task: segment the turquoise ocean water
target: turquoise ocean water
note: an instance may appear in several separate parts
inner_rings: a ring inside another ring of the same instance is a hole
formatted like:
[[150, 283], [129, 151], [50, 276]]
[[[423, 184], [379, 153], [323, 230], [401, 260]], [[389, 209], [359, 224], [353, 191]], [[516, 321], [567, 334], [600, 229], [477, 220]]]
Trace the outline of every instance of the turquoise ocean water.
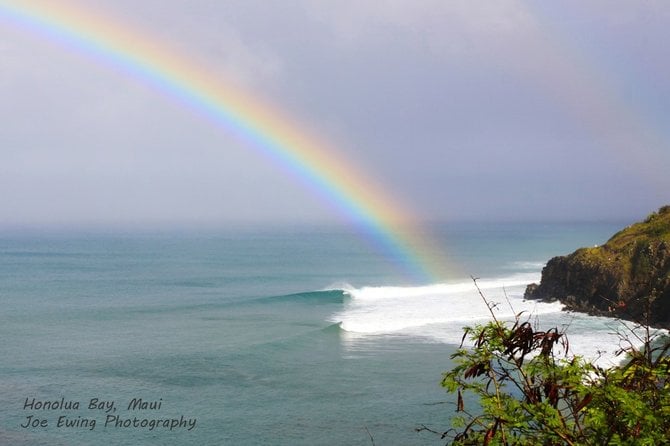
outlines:
[[[437, 227], [438, 240], [462, 273], [443, 283], [413, 285], [351, 230], [336, 227], [252, 228], [203, 233], [196, 231], [127, 233], [0, 231], [0, 445], [183, 445], [371, 445], [433, 445], [443, 443], [432, 433], [414, 431], [420, 425], [446, 431], [454, 407], [439, 385], [441, 373], [450, 367], [449, 355], [461, 338], [463, 325], [486, 319], [486, 313], [469, 276], [478, 276], [485, 295], [501, 303], [506, 292], [516, 311], [529, 310], [542, 324], [568, 325], [572, 348], [607, 362], [616, 348], [612, 320], [562, 313], [557, 305], [523, 302], [525, 284], [539, 280], [542, 265], [551, 257], [603, 242], [627, 222], [593, 223], [453, 224]], [[502, 318], [513, 311], [500, 305]]]

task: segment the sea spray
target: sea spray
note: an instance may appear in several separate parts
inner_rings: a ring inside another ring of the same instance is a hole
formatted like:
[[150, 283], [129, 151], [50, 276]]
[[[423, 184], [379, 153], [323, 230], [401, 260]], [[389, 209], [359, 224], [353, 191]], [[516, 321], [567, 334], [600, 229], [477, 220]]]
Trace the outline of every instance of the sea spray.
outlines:
[[[461, 344], [464, 327], [487, 321], [491, 316], [486, 304], [479, 295], [472, 278], [456, 282], [416, 287], [351, 287], [345, 290], [351, 297], [341, 310], [331, 316], [330, 321], [339, 323], [343, 332], [342, 339], [345, 346], [354, 350], [366, 337], [388, 335], [412, 337], [427, 342], [437, 342], [454, 345]], [[622, 332], [630, 331], [620, 320], [563, 311], [563, 305], [558, 302], [549, 303], [523, 299], [523, 292], [526, 285], [539, 279], [539, 272], [516, 274], [495, 279], [478, 280], [477, 284], [491, 305], [496, 317], [503, 321], [513, 321], [517, 315], [544, 329], [555, 327], [565, 332], [570, 342], [570, 352], [584, 357], [601, 366], [607, 367], [618, 364], [617, 352], [620, 346]]]
[[[379, 334], [400, 332], [407, 329], [447, 323], [458, 323], [461, 327], [463, 322], [487, 319], [491, 315], [486, 305], [478, 295], [474, 283], [470, 278], [456, 282], [415, 287], [374, 287], [352, 288], [345, 291], [352, 297], [342, 310], [331, 317], [332, 322], [341, 322], [343, 330], [355, 333]], [[514, 298], [511, 307], [504, 302], [504, 295], [515, 296], [522, 287], [539, 277], [535, 272], [531, 274], [518, 274], [494, 280], [484, 280], [478, 283], [481, 289], [490, 295], [492, 302], [499, 302], [495, 309], [500, 317], [512, 317], [521, 310], [535, 313], [560, 311], [561, 306], [552, 304], [545, 305]]]

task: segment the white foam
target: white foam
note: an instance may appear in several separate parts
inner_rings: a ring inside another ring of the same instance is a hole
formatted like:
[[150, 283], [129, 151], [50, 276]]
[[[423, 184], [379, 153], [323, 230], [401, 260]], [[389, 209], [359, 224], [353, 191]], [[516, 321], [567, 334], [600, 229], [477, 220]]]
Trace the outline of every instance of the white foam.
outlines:
[[[492, 315], [471, 279], [458, 282], [416, 287], [378, 287], [348, 288], [344, 290], [352, 297], [344, 305], [343, 309], [331, 317], [331, 321], [341, 323], [341, 328], [346, 331], [345, 341], [353, 349], [360, 340], [373, 335], [406, 335], [434, 342], [460, 344], [463, 334], [463, 327], [490, 320]], [[528, 318], [540, 329], [546, 330], [553, 327], [567, 332], [571, 353], [583, 356], [599, 365], [607, 367], [617, 363], [619, 359], [615, 355], [621, 346], [620, 336], [616, 332], [627, 331], [621, 322], [610, 318], [594, 317], [582, 314], [564, 312], [560, 303], [546, 303], [522, 299], [526, 284], [540, 281], [539, 272], [517, 274], [492, 280], [478, 280], [477, 284], [489, 303], [496, 317], [501, 320], [514, 320], [515, 314], [523, 312], [522, 318]]]
[[[442, 323], [471, 321], [490, 317], [490, 313], [486, 305], [477, 292], [474, 282], [470, 280], [458, 282], [416, 287], [374, 287], [352, 288], [345, 290], [352, 298], [339, 313], [332, 317], [333, 322], [340, 322], [343, 329], [353, 333], [372, 334], [393, 333], [410, 328], [421, 327]], [[525, 285], [539, 279], [537, 273], [531, 274], [519, 274], [496, 280], [483, 280], [477, 282], [478, 286], [495, 305], [494, 312], [501, 317], [513, 316], [514, 312], [525, 311], [541, 312], [559, 310], [561, 306], [549, 304], [538, 307], [537, 302], [525, 301], [521, 298]], [[511, 308], [506, 304], [505, 293], [514, 301]]]

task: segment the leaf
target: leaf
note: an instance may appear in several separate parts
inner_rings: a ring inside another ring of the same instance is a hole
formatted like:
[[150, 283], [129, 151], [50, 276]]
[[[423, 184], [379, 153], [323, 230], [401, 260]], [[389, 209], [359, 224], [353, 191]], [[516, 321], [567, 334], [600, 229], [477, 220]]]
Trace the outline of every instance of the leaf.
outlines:
[[590, 403], [593, 398], [593, 394], [589, 393], [582, 399], [576, 407], [576, 412], [577, 412], [581, 411], [584, 407]]
[[464, 333], [461, 340], [460, 347], [458, 348], [462, 348], [467, 335], [470, 333], [470, 328], [465, 326]]
[[485, 446], [489, 444], [490, 442], [494, 437], [498, 427], [499, 422], [500, 421], [496, 420], [495, 424], [486, 432], [483, 443]]

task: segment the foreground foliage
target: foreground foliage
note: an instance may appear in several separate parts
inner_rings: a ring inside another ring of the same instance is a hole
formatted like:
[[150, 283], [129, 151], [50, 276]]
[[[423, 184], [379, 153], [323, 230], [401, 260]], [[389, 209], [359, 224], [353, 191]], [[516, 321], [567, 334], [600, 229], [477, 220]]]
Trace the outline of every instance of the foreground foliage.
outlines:
[[[642, 325], [642, 336], [632, 330], [621, 338], [624, 346], [619, 352], [624, 360], [621, 366], [608, 369], [598, 367], [580, 357], [570, 355], [566, 335], [558, 330], [539, 331], [518, 315], [515, 322], [501, 322], [491, 313], [493, 321], [467, 329], [463, 339], [468, 338], [474, 345], [470, 348], [460, 348], [452, 357], [457, 365], [444, 375], [442, 384], [450, 393], [455, 394], [457, 415], [452, 421], [453, 427], [441, 435], [452, 445], [657, 445], [670, 443], [670, 343], [667, 337], [654, 335], [648, 325]], [[477, 400], [470, 408], [464, 401]]]

